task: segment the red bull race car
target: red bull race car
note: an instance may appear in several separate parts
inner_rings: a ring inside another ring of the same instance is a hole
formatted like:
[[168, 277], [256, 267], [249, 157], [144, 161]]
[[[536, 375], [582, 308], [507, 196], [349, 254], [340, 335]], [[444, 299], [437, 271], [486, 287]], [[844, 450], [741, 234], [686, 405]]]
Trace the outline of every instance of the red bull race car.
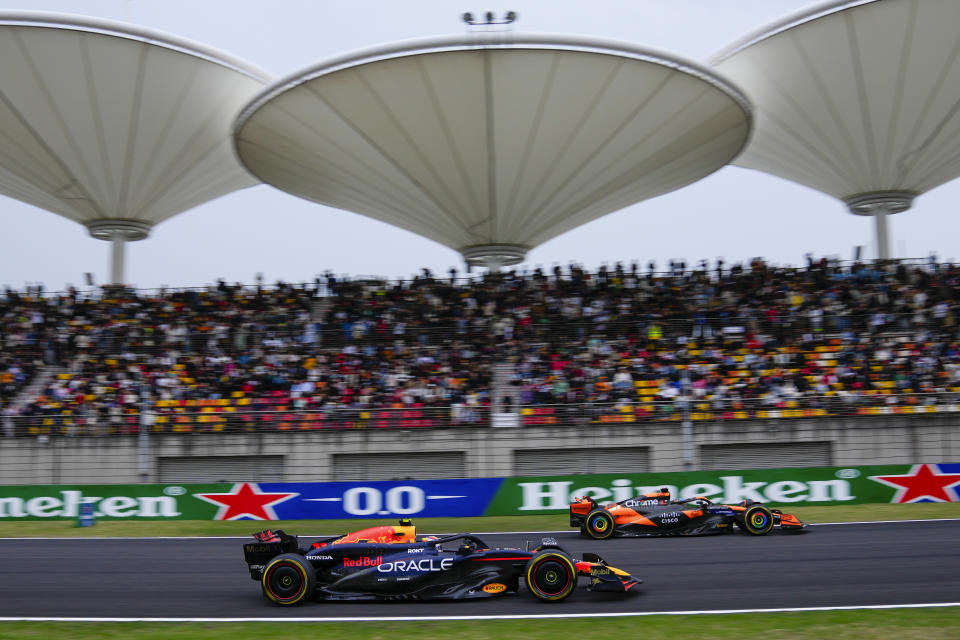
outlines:
[[615, 537], [689, 536], [717, 534], [730, 532], [737, 528], [751, 535], [765, 535], [776, 528], [785, 531], [801, 531], [807, 526], [795, 516], [748, 499], [736, 505], [716, 504], [702, 496], [679, 500], [671, 499], [668, 488], [657, 492], [649, 493], [616, 503], [603, 505], [588, 497], [578, 497], [569, 505], [570, 526], [579, 527], [582, 536], [599, 540]]
[[475, 535], [418, 536], [410, 520], [401, 520], [399, 526], [378, 526], [345, 535], [321, 539], [302, 548], [297, 537], [281, 531], [264, 531], [254, 534], [255, 542], [244, 544], [244, 555], [251, 578], [259, 582], [266, 598], [280, 606], [298, 605], [309, 600], [453, 600], [486, 598], [518, 594], [521, 577], [535, 599], [548, 602], [564, 601], [574, 590], [579, 577], [589, 577], [588, 591], [625, 593], [641, 582], [624, 571], [610, 566], [596, 554], [584, 554], [582, 561], [574, 559], [551, 538], [545, 538], [532, 550], [492, 548]]

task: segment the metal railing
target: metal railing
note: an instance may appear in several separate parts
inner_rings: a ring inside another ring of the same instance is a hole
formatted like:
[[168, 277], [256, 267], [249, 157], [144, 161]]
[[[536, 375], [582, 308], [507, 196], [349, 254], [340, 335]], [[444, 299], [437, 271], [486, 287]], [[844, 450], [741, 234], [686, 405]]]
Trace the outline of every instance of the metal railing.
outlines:
[[[146, 433], [150, 435], [183, 434], [218, 434], [272, 432], [305, 432], [327, 430], [372, 430], [488, 427], [496, 422], [489, 406], [454, 405], [445, 407], [364, 408], [344, 407], [274, 411], [247, 411], [213, 408], [206, 410], [149, 411], [142, 413], [134, 408], [107, 416], [55, 412], [26, 416], [3, 416], [1, 434], [9, 438], [48, 436], [62, 437], [119, 436]], [[878, 416], [948, 414], [960, 412], [960, 392], [896, 394], [880, 392], [757, 398], [678, 398], [669, 401], [523, 405], [508, 413], [516, 418], [508, 423], [523, 426], [563, 425], [588, 427], [599, 424], [634, 424], [690, 421], [726, 423], [749, 420], [786, 421], [792, 419], [866, 418]]]
[[0, 439], [0, 484], [74, 484], [373, 480], [565, 475], [583, 473], [630, 473], [714, 469], [745, 469], [954, 462], [960, 454], [960, 439], [956, 439], [960, 409], [957, 404], [904, 404], [835, 411], [828, 409], [754, 409], [720, 415], [673, 409], [653, 416], [603, 407], [568, 406], [524, 407], [514, 428], [453, 422], [449, 410], [408, 418], [397, 415], [392, 426], [377, 426], [377, 415], [357, 415], [323, 426], [305, 416], [252, 415], [254, 422], [154, 424], [138, 433], [136, 424], [108, 426], [102, 431], [85, 432], [77, 426], [23, 424], [37, 433]]

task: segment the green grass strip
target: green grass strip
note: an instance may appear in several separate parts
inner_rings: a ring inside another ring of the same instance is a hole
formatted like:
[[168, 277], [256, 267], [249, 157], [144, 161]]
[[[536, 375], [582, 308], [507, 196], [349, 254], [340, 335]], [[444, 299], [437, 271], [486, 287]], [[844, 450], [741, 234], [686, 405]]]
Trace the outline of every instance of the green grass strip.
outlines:
[[[242, 623], [70, 623], [50, 622], [0, 623], [0, 636], [6, 640], [35, 640], [50, 638], [85, 640], [185, 640], [199, 638], [210, 640], [259, 640], [274, 635], [289, 640], [343, 639], [348, 640], [393, 640], [397, 638], [477, 640], [491, 638], [508, 638], [512, 640], [583, 640], [587, 638], [703, 638], [739, 640], [752, 637], [847, 640], [943, 640], [960, 638], [960, 607], [923, 609], [863, 610], [788, 613], [633, 617], [421, 622]], [[323, 615], [323, 605], [304, 607], [304, 615]], [[563, 606], [549, 607], [560, 612]]]
[[[277, 521], [188, 521], [182, 520], [160, 521], [101, 521], [90, 527], [77, 527], [73, 521], [12, 521], [0, 522], [0, 537], [104, 537], [199, 536], [245, 536], [264, 528], [283, 529], [291, 533], [307, 536], [333, 535], [382, 524], [394, 524], [397, 519], [380, 519]], [[951, 518], [960, 518], [960, 503], [918, 503], [902, 505], [881, 504], [871, 505], [783, 507], [785, 511], [794, 513], [804, 521], [811, 523]], [[414, 520], [419, 532], [426, 533], [517, 531], [561, 531], [569, 528], [567, 513], [547, 515], [464, 518], [423, 518]]]

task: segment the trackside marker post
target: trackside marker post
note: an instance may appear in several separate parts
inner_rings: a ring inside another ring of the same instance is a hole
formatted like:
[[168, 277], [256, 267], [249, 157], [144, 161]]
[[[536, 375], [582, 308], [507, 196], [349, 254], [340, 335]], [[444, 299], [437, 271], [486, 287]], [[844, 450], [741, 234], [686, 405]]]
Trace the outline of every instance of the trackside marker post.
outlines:
[[94, 505], [88, 502], [85, 502], [80, 505], [77, 521], [77, 527], [89, 527], [94, 525], [96, 521], [95, 518]]

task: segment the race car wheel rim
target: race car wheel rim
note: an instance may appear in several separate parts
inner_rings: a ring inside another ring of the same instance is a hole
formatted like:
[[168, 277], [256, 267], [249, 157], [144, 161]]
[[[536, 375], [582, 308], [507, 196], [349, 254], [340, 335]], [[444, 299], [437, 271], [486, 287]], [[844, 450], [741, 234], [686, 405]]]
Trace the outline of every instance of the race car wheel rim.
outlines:
[[749, 533], [755, 535], [764, 535], [770, 531], [773, 527], [773, 522], [772, 515], [768, 509], [759, 505], [755, 505], [747, 509], [746, 513], [744, 513], [742, 526]]
[[284, 563], [272, 567], [266, 581], [267, 587], [276, 599], [281, 600], [291, 600], [296, 598], [302, 590], [303, 584], [300, 574], [297, 568], [289, 564]]
[[570, 580], [570, 575], [564, 566], [556, 561], [552, 560], [548, 560], [543, 562], [534, 569], [534, 576], [536, 583], [536, 588], [545, 595], [552, 596], [562, 593], [568, 587]]
[[604, 533], [608, 528], [608, 523], [607, 519], [601, 516], [595, 516], [591, 521], [590, 525], [593, 530], [599, 533]]

